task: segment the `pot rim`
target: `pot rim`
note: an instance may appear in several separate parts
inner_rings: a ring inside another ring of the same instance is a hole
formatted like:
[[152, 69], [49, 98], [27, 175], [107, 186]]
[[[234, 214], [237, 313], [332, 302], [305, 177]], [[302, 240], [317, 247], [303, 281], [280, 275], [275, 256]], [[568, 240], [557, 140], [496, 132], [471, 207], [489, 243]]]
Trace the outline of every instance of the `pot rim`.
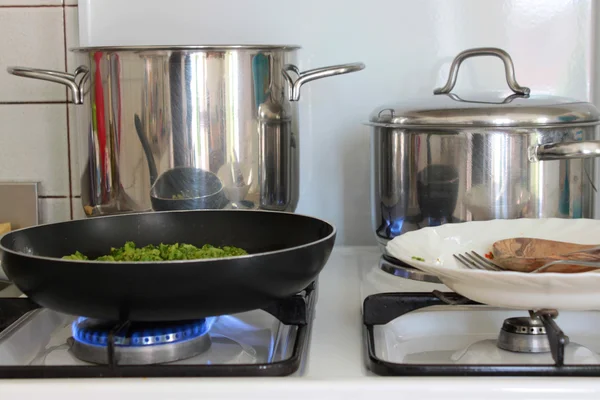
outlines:
[[229, 45], [147, 45], [125, 46], [94, 46], [69, 48], [69, 51], [76, 52], [90, 52], [107, 51], [111, 52], [118, 51], [130, 51], [134, 52], [149, 51], [221, 51], [244, 50], [261, 50], [272, 51], [276, 50], [291, 51], [300, 49], [302, 47], [298, 45], [272, 45], [250, 44], [231, 44]]

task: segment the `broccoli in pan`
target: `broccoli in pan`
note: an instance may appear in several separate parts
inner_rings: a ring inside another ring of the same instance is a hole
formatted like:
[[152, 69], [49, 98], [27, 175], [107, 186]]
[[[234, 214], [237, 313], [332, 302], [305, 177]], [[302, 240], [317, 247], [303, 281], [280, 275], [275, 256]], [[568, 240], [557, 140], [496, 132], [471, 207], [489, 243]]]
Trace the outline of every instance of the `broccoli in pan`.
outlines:
[[[218, 258], [247, 255], [248, 253], [243, 249], [231, 246], [216, 247], [208, 244], [204, 245], [200, 248], [190, 244], [177, 243], [173, 244], [148, 245], [143, 247], [136, 247], [134, 242], [128, 241], [124, 246], [117, 248], [112, 248], [109, 254], [98, 257], [94, 261], [126, 262], [145, 261], [161, 261], [184, 260]], [[73, 254], [62, 257], [63, 259], [74, 260], [91, 260], [87, 256], [78, 251]]]

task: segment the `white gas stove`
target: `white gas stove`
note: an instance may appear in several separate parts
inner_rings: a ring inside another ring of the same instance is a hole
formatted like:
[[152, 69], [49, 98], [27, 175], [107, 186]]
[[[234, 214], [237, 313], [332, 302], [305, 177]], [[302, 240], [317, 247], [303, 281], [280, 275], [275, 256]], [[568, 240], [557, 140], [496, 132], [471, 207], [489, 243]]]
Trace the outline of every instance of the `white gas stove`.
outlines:
[[[600, 379], [552, 376], [554, 361], [540, 335], [531, 337], [535, 353], [523, 353], [498, 349], [497, 340], [500, 332], [527, 320], [527, 313], [468, 304], [446, 305], [443, 300], [464, 303], [459, 297], [438, 293], [450, 291], [442, 285], [402, 278], [383, 271], [379, 265], [380, 251], [369, 247], [340, 247], [335, 249], [319, 279], [316, 292], [310, 290], [279, 306], [179, 327], [127, 327], [128, 336], [113, 330], [113, 342], [155, 340], [173, 345], [169, 351], [157, 352], [151, 357], [172, 357], [180, 351], [174, 336], [186, 334], [196, 340], [194, 356], [168, 363], [171, 369], [154, 366], [150, 369], [134, 359], [121, 375], [149, 377], [86, 378], [80, 376], [120, 374], [109, 366], [99, 366], [83, 359], [88, 358], [104, 364], [110, 361], [94, 358], [107, 353], [95, 351], [110, 339], [98, 324], [46, 310], [38, 309], [26, 314], [0, 333], [0, 373], [17, 379], [0, 379], [1, 400], [27, 398], [62, 399], [73, 398], [100, 399], [142, 396], [146, 399], [185, 398], [303, 399], [307, 397], [330, 399], [342, 398], [489, 399], [600, 399]], [[595, 376], [600, 360], [600, 313], [581, 313], [561, 313], [555, 321], [568, 337], [563, 356], [565, 367], [576, 374]], [[75, 338], [86, 344], [83, 351], [72, 348]], [[132, 355], [124, 353], [114, 353], [118, 362]], [[542, 326], [530, 327], [536, 333], [544, 333]], [[509, 364], [514, 376], [498, 376], [506, 373]], [[58, 378], [66, 371], [75, 378]], [[203, 336], [207, 331], [210, 337], [210, 346]], [[365, 298], [365, 322], [361, 312]], [[488, 365], [484, 372], [478, 365]], [[36, 376], [25, 379], [21, 374]], [[316, 307], [309, 306], [316, 299]]]

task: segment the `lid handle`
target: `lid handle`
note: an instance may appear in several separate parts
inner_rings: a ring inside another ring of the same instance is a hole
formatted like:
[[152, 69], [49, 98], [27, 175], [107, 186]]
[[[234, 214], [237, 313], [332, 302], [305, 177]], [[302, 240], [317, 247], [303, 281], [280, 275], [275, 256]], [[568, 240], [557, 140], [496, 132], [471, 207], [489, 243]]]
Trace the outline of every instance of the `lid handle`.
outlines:
[[482, 48], [475, 48], [466, 50], [458, 54], [452, 62], [448, 79], [446, 83], [442, 88], [438, 88], [434, 90], [434, 94], [449, 94], [455, 86], [460, 65], [465, 60], [471, 57], [480, 56], [495, 56], [501, 59], [504, 64], [507, 83], [510, 88], [515, 94], [524, 95], [529, 95], [530, 91], [530, 88], [520, 86], [516, 81], [513, 62], [509, 54], [505, 51], [499, 48], [484, 47]]

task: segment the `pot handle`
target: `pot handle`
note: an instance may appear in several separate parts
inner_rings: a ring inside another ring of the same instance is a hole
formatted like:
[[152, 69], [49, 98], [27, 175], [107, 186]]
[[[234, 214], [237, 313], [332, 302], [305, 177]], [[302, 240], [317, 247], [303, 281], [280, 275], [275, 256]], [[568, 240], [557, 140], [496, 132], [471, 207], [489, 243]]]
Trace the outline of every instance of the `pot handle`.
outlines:
[[84, 94], [83, 85], [88, 75], [89, 69], [84, 66], [78, 66], [73, 74], [57, 71], [23, 67], [8, 67], [7, 69], [8, 73], [18, 76], [42, 80], [59, 83], [65, 85], [71, 90], [74, 104], [83, 104], [83, 100]]
[[552, 143], [534, 146], [530, 147], [529, 152], [529, 159], [531, 162], [555, 160], [592, 158], [596, 157], [600, 157], [600, 141], [581, 141], [577, 142]]
[[[328, 77], [360, 71], [366, 67], [362, 62], [346, 64], [318, 68], [301, 72], [298, 69], [295, 65], [289, 64], [284, 65], [282, 72], [288, 84], [289, 94], [288, 101], [298, 101], [300, 98], [300, 89], [302, 85], [311, 81]], [[290, 71], [295, 73], [297, 75], [297, 79], [295, 81], [289, 73]]]
[[522, 87], [517, 83], [515, 75], [513, 62], [509, 54], [505, 51], [499, 48], [484, 47], [480, 48], [475, 48], [466, 50], [458, 54], [452, 62], [448, 79], [444, 87], [434, 89], [434, 94], [449, 94], [455, 86], [459, 69], [462, 62], [469, 58], [477, 56], [494, 56], [499, 58], [504, 62], [506, 79], [508, 85], [513, 92], [520, 95], [529, 95], [530, 91], [529, 87]]

